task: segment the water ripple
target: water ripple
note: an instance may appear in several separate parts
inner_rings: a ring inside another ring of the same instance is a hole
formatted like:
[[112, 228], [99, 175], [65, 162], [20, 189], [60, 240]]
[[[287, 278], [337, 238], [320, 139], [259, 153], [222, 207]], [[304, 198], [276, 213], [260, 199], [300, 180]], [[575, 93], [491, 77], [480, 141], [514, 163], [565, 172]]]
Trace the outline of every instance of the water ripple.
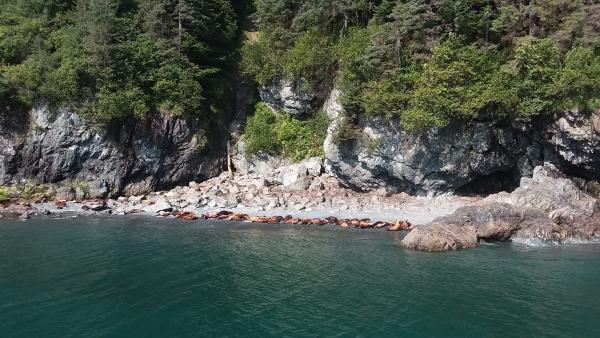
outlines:
[[600, 275], [600, 245], [528, 247], [516, 244], [492, 244], [476, 250], [438, 254], [405, 251], [398, 246], [398, 234], [373, 231], [347, 231], [329, 227], [301, 226], [276, 226], [214, 222], [182, 222], [144, 217], [107, 218], [76, 218], [0, 223], [0, 331], [3, 337], [131, 337], [252, 336], [256, 337], [439, 336], [515, 337], [530, 336], [566, 337], [573, 336], [600, 336], [600, 291], [597, 286]]

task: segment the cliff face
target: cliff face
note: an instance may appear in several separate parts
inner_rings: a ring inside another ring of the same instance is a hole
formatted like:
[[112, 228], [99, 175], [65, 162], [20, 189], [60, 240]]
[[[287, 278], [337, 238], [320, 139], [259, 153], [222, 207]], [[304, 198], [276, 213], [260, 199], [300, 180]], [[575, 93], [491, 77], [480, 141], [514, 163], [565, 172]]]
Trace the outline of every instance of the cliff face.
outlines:
[[425, 194], [450, 192], [483, 193], [515, 188], [522, 176], [531, 176], [533, 168], [546, 162], [554, 164], [566, 173], [590, 179], [600, 179], [600, 113], [588, 115], [575, 112], [564, 112], [546, 120], [524, 122], [504, 121], [486, 121], [456, 122], [444, 127], [411, 134], [399, 128], [397, 121], [378, 118], [360, 118], [352, 123], [355, 129], [349, 137], [340, 136], [349, 122], [338, 101], [339, 93], [334, 90], [326, 102], [324, 108], [332, 122], [324, 145], [327, 169], [345, 184], [361, 190], [370, 190], [380, 187], [385, 187], [391, 190]]
[[[322, 106], [331, 121], [324, 145], [326, 170], [344, 185], [365, 191], [381, 188], [424, 195], [450, 192], [471, 193], [489, 193], [516, 188], [521, 177], [532, 176], [533, 168], [548, 162], [567, 174], [594, 180], [600, 179], [600, 112], [592, 114], [565, 112], [546, 119], [526, 122], [481, 120], [467, 122], [456, 122], [444, 127], [412, 134], [400, 128], [397, 121], [362, 117], [350, 122], [339, 101], [340, 91], [333, 89]], [[96, 126], [88, 124], [75, 113], [63, 110], [53, 114], [42, 107], [28, 113], [0, 114], [0, 186], [29, 182], [38, 183], [81, 182], [89, 187], [90, 197], [101, 197], [137, 194], [195, 181], [201, 181], [219, 175], [225, 167], [226, 154], [225, 144], [229, 136], [223, 133], [206, 148], [208, 137], [195, 120], [174, 118], [161, 113], [149, 121], [124, 125]], [[295, 107], [304, 112], [314, 111], [319, 102], [315, 95], [293, 93], [295, 88], [281, 84], [275, 87], [262, 89], [262, 99], [277, 109], [283, 106]], [[240, 171], [244, 169], [241, 161], [233, 161]], [[238, 124], [243, 124], [243, 113]], [[234, 127], [232, 133], [240, 133]]]
[[[589, 114], [574, 112], [563, 112], [551, 117], [540, 118], [530, 121], [496, 120], [484, 117], [469, 122], [457, 121], [446, 126], [421, 132], [408, 132], [400, 128], [398, 121], [375, 117], [371, 118], [362, 116], [351, 121], [340, 103], [340, 92], [335, 88], [324, 101], [323, 108], [331, 122], [324, 145], [326, 169], [344, 185], [360, 190], [367, 191], [383, 187], [392, 191], [402, 191], [421, 195], [447, 193], [492, 193], [517, 187], [521, 177], [531, 177], [534, 168], [547, 162], [553, 164], [567, 174], [595, 180], [600, 179], [600, 112]], [[317, 96], [302, 94], [290, 94], [291, 87], [277, 83], [262, 91], [273, 95], [262, 95], [263, 100], [277, 110], [282, 110], [281, 100], [272, 98], [288, 97], [289, 105], [301, 105], [304, 101], [292, 98]], [[311, 108], [306, 100], [306, 110]]]
[[[185, 183], [192, 180], [204, 180], [217, 175], [222, 171], [226, 152], [217, 150], [206, 151], [207, 136], [199, 127], [197, 121], [178, 119], [162, 113], [146, 123], [132, 123], [128, 125], [94, 126], [83, 121], [77, 114], [64, 110], [53, 114], [43, 107], [18, 116], [2, 115], [0, 123], [0, 184], [4, 185], [21, 183], [27, 181], [38, 183], [81, 182], [89, 187], [90, 197], [101, 197], [136, 194]], [[216, 142], [224, 143], [224, 139]]]

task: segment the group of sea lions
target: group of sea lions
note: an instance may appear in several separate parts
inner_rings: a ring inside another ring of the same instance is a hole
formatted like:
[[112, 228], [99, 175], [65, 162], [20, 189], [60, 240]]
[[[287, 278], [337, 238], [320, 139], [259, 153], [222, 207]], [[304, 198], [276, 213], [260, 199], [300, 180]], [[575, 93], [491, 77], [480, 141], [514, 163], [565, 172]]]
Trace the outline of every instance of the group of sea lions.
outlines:
[[319, 218], [298, 218], [290, 215], [284, 216], [253, 216], [243, 213], [223, 210], [210, 213], [206, 213], [199, 216], [192, 212], [175, 211], [171, 212], [163, 211], [158, 214], [164, 217], [173, 216], [179, 219], [189, 220], [204, 219], [209, 219], [231, 221], [256, 223], [279, 224], [293, 224], [316, 225], [327, 225], [325, 224], [335, 225], [346, 228], [358, 228], [363, 229], [374, 228], [379, 229], [384, 228], [389, 231], [410, 231], [414, 227], [411, 223], [405, 220], [399, 220], [394, 223], [379, 221], [374, 222], [369, 219], [341, 219], [331, 216], [323, 219]]
[[[405, 220], [400, 220], [393, 223], [389, 222], [379, 221], [374, 222], [369, 219], [341, 219], [331, 216], [323, 219], [319, 218], [298, 218], [290, 215], [284, 216], [253, 216], [243, 213], [224, 210], [198, 215], [196, 213], [187, 211], [176, 211], [165, 210], [157, 213], [158, 216], [165, 217], [171, 216], [183, 220], [212, 219], [230, 221], [258, 223], [277, 224], [331, 225], [335, 225], [346, 228], [354, 228], [367, 229], [371, 228], [380, 229], [384, 228], [388, 231], [409, 231], [413, 229], [413, 225], [409, 222]], [[99, 211], [106, 209], [107, 205], [105, 201], [96, 201], [90, 205], [86, 204], [81, 208], [84, 210]], [[54, 202], [58, 209], [62, 209], [66, 207], [66, 201], [58, 200]], [[144, 209], [132, 209], [125, 212], [128, 214], [143, 213]]]

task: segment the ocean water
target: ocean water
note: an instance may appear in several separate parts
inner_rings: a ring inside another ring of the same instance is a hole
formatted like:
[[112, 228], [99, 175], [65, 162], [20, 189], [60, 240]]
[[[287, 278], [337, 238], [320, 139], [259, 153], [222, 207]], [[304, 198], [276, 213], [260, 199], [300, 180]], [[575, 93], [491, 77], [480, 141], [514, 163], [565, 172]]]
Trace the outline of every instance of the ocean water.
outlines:
[[281, 226], [211, 222], [190, 222], [140, 217], [88, 218], [77, 217], [62, 219], [41, 219], [25, 221], [0, 221], [0, 337], [348, 337], [600, 337], [600, 245], [532, 247], [507, 243], [486, 245], [476, 250], [436, 254], [406, 251], [399, 246], [400, 234], [377, 231], [357, 231], [315, 226]]

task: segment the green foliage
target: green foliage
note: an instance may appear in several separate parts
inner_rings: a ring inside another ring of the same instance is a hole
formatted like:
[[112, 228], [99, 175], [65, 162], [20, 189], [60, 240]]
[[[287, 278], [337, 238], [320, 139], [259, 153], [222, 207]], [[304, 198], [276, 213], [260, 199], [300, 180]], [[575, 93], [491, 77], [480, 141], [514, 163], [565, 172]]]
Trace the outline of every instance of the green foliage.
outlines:
[[241, 64], [242, 71], [247, 75], [252, 76], [260, 85], [264, 85], [279, 75], [283, 73], [283, 55], [276, 50], [265, 34], [260, 34], [256, 41], [249, 41], [245, 43], [241, 50], [242, 59]]
[[[495, 55], [474, 45], [466, 45], [458, 38], [452, 36], [433, 49], [431, 61], [424, 65], [419, 79], [415, 87], [408, 108], [409, 116], [414, 117], [419, 114], [425, 117], [433, 117], [429, 126], [446, 124], [453, 119], [466, 119], [473, 118], [477, 112], [486, 107], [489, 103], [484, 94], [487, 92], [491, 77], [497, 69], [499, 64]], [[413, 126], [410, 118], [402, 117], [403, 125], [408, 129], [418, 129], [427, 124], [424, 119], [415, 119], [419, 122]]]
[[398, 118], [403, 127], [412, 130], [424, 129], [458, 120], [467, 121], [474, 118], [529, 118], [567, 108], [593, 109], [598, 107], [598, 54], [600, 50], [600, 32], [595, 24], [600, 18], [596, 2], [555, 0], [545, 1], [465, 0], [341, 1], [334, 0], [316, 2], [277, 0], [258, 0], [255, 18], [262, 38], [251, 65], [260, 69], [251, 73], [263, 84], [276, 77], [309, 78], [312, 83], [318, 83], [334, 76], [337, 69], [338, 88], [342, 90], [342, 103], [349, 116], [354, 117], [363, 114]]
[[306, 79], [309, 83], [313, 84], [318, 82], [323, 79], [323, 74], [328, 74], [332, 68], [335, 61], [333, 48], [327, 37], [315, 31], [310, 31], [303, 34], [297, 38], [294, 45], [283, 57], [284, 64], [283, 69], [284, 74], [288, 79], [301, 78]]
[[515, 52], [515, 60], [518, 78], [516, 84], [520, 101], [516, 108], [519, 115], [526, 116], [532, 116], [538, 114], [551, 112], [559, 107], [559, 95], [556, 90], [556, 84], [561, 68], [562, 61], [560, 51], [554, 42], [548, 39], [527, 38], [520, 43]]
[[244, 139], [246, 142], [246, 151], [247, 155], [257, 154], [261, 152], [272, 155], [280, 153], [280, 144], [277, 138], [276, 132], [274, 128], [277, 119], [275, 114], [270, 109], [267, 105], [261, 102], [257, 104], [254, 115], [248, 119], [245, 128]]
[[22, 185], [16, 186], [0, 186], [0, 202], [8, 202], [12, 200], [37, 201], [41, 201], [45, 199], [51, 200], [55, 197], [56, 193], [56, 187], [51, 184], [39, 184], [35, 185], [27, 183]]
[[7, 202], [14, 198], [15, 192], [9, 187], [4, 186], [0, 186], [0, 202]]
[[320, 113], [307, 120], [301, 121], [285, 115], [279, 116], [274, 126], [277, 137], [284, 155], [298, 162], [304, 159], [317, 156], [323, 156], [323, 150], [322, 146], [327, 132], [328, 122], [327, 118], [324, 113]]
[[205, 0], [201, 1], [183, 0], [78, 0], [74, 1], [5, 1], [0, 6], [0, 95], [11, 97], [26, 105], [45, 103], [56, 106], [81, 108], [89, 118], [104, 121], [134, 117], [146, 118], [159, 111], [167, 111], [175, 115], [196, 115], [209, 122], [227, 104], [223, 98], [228, 97], [238, 39], [238, 6], [227, 0]]
[[591, 110], [600, 107], [600, 56], [594, 54], [592, 48], [576, 47], [568, 52], [565, 58], [564, 67], [560, 75], [558, 82], [558, 90], [565, 98], [567, 106]]
[[314, 116], [304, 121], [295, 119], [287, 115], [274, 112], [265, 104], [261, 102], [257, 104], [255, 113], [252, 117], [248, 119], [245, 129], [244, 138], [246, 142], [246, 153], [251, 156], [258, 153], [275, 154], [281, 154], [294, 160], [299, 161], [311, 157], [323, 155], [322, 145], [327, 131], [328, 121], [326, 116], [321, 113]]

